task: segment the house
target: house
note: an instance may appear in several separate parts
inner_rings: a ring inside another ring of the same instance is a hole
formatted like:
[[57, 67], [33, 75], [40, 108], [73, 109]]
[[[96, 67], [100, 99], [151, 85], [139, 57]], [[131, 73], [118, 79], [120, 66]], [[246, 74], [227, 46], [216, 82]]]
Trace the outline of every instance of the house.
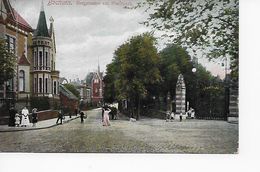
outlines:
[[[24, 106], [30, 106], [30, 97], [44, 97], [53, 101], [60, 102], [59, 91], [59, 72], [56, 68], [56, 47], [54, 25], [54, 19], [50, 16], [50, 24], [48, 28], [43, 3], [42, 4], [36, 29], [33, 29], [28, 23], [11, 5], [10, 0], [0, 0], [0, 38], [5, 40], [9, 52], [12, 52], [17, 58], [17, 63], [15, 69], [16, 75], [11, 79], [0, 86], [0, 108], [7, 104], [9, 105], [15, 105], [15, 108], [19, 110]], [[4, 114], [1, 111], [0, 114]]]
[[17, 58], [17, 62], [15, 70], [17, 74], [11, 79], [6, 82], [0, 86], [0, 97], [2, 104], [4, 100], [8, 100], [24, 99], [30, 96], [31, 91], [30, 82], [30, 71], [31, 63], [30, 58], [31, 54], [30, 46], [33, 34], [33, 29], [19, 13], [14, 9], [12, 7], [9, 0], [0, 0], [0, 39], [5, 39], [7, 47], [9, 52], [12, 52]]
[[102, 103], [103, 101], [103, 93], [104, 87], [103, 76], [103, 72], [100, 72], [100, 68], [98, 64], [98, 68], [97, 72], [91, 72], [87, 75], [86, 79], [86, 83], [90, 88], [90, 95], [92, 104], [97, 105]]

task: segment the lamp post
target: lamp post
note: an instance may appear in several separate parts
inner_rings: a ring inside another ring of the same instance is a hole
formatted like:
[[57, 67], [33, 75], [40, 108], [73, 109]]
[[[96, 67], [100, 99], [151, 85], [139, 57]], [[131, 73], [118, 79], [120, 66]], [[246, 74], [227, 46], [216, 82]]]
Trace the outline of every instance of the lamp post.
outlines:
[[195, 90], [194, 88], [195, 95], [194, 102], [195, 100], [194, 107], [195, 105], [194, 109], [195, 107], [197, 111], [197, 84], [198, 78], [197, 80], [196, 74], [197, 70], [195, 66], [193, 69], [192, 67], [192, 71], [195, 76], [195, 81], [196, 79], [195, 84]]

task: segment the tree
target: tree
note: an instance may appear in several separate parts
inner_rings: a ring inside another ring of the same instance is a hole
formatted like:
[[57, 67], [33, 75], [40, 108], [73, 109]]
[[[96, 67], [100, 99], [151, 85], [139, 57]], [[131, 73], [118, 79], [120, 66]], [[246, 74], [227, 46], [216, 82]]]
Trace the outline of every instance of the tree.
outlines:
[[6, 46], [6, 44], [4, 40], [0, 39], [0, 85], [4, 84], [4, 82], [8, 81], [8, 80], [13, 78], [15, 75], [16, 58], [14, 54], [9, 52]]
[[185, 78], [190, 76], [193, 73], [191, 72], [193, 65], [191, 61], [190, 62], [190, 57], [188, 53], [185, 49], [178, 45], [172, 44], [170, 44], [160, 52], [161, 59], [160, 63], [160, 67], [161, 75], [163, 79], [163, 82], [161, 83], [161, 87], [165, 89], [162, 90], [165, 97], [167, 93], [170, 92], [172, 97], [175, 95], [175, 88], [177, 80], [179, 74], [183, 74]]
[[80, 98], [80, 93], [79, 92], [73, 84], [64, 84], [65, 87], [78, 98]]
[[239, 15], [239, 10], [238, 6], [239, 4], [238, 0], [184, 0], [167, 0], [163, 1], [153, 0], [145, 0], [138, 4], [137, 7], [147, 7], [145, 11], [150, 14], [148, 19], [144, 23], [145, 25], [161, 31], [168, 32], [164, 35], [170, 38], [173, 43], [177, 43], [193, 51], [194, 55], [200, 50], [202, 52], [210, 59], [218, 58], [230, 58], [232, 71], [231, 74], [233, 80], [238, 81], [238, 50], [239, 20], [238, 13]]
[[[159, 69], [158, 68], [159, 58], [155, 44], [155, 39], [150, 33], [146, 33], [141, 35], [135, 36], [122, 45], [116, 50], [114, 54], [114, 58], [112, 63], [108, 65], [108, 75], [104, 81], [107, 88], [113, 88], [109, 86], [111, 85], [115, 88], [114, 91], [117, 100], [122, 100], [127, 99], [130, 104], [129, 106], [131, 110], [130, 114], [137, 110], [136, 114], [136, 118], [139, 119], [140, 113], [140, 109], [142, 104], [142, 100], [147, 96], [148, 89], [150, 85], [157, 84], [161, 78]], [[105, 92], [105, 96], [110, 93]], [[135, 106], [138, 109], [134, 109]], [[112, 79], [107, 79], [110, 77]]]
[[116, 96], [115, 83], [117, 76], [117, 66], [115, 60], [113, 62], [107, 65], [106, 74], [103, 79], [105, 84], [104, 89], [104, 101], [110, 103], [114, 103], [112, 102], [116, 101]]

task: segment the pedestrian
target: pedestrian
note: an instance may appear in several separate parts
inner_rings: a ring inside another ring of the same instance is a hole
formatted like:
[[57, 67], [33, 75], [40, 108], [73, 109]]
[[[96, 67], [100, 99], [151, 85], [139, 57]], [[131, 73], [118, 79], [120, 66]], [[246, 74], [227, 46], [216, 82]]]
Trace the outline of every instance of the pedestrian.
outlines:
[[81, 123], [85, 122], [84, 121], [84, 117], [85, 115], [83, 111], [80, 112]]
[[170, 120], [171, 116], [170, 115], [170, 111], [167, 111], [166, 114], [166, 122], [168, 122]]
[[56, 123], [57, 125], [59, 121], [60, 119], [60, 124], [62, 124], [62, 120], [63, 116], [62, 111], [61, 109], [58, 113], [58, 117]]
[[32, 111], [32, 119], [33, 127], [35, 127], [37, 122], [38, 122], [38, 119], [37, 110], [35, 107]]
[[27, 108], [25, 107], [24, 107], [21, 113], [22, 113], [21, 126], [22, 127], [26, 127], [30, 125], [29, 116], [29, 112]]
[[109, 114], [111, 111], [106, 105], [104, 108], [103, 122], [103, 126], [110, 126], [109, 115]]
[[195, 110], [193, 108], [191, 111], [191, 118], [194, 119], [195, 117]]
[[18, 127], [19, 127], [20, 123], [20, 119], [21, 120], [19, 116], [21, 116], [17, 113], [16, 112], [15, 119], [15, 126]]
[[8, 126], [15, 126], [15, 116], [17, 112], [14, 108], [15, 107], [11, 107], [9, 111], [9, 122]]
[[103, 123], [104, 113], [104, 106], [102, 109], [102, 121]]
[[170, 116], [171, 120], [171, 123], [174, 119], [174, 112], [172, 111]]
[[182, 120], [182, 111], [180, 114], [180, 123]]

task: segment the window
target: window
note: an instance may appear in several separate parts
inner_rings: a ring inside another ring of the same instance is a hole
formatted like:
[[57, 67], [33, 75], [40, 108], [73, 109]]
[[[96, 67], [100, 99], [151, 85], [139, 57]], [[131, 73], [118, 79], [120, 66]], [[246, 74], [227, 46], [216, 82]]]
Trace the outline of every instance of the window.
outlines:
[[15, 51], [16, 49], [16, 39], [15, 38], [8, 35], [6, 35], [6, 43], [8, 51], [14, 54], [17, 52]]
[[45, 93], [48, 93], [48, 78], [45, 78]]
[[34, 78], [34, 92], [36, 93], [38, 91], [37, 88], [37, 78]]
[[42, 57], [43, 59], [42, 55], [43, 55], [41, 50], [39, 53], [39, 65], [41, 68], [43, 64], [42, 63]]
[[13, 79], [9, 79], [6, 83], [6, 91], [8, 92], [12, 92], [14, 89], [13, 85], [14, 87], [14, 79], [12, 78]]
[[45, 52], [45, 66], [47, 70], [48, 62], [48, 52]]
[[42, 93], [42, 78], [39, 78], [39, 93]]
[[20, 70], [19, 73], [19, 91], [24, 92], [25, 90], [25, 72], [22, 70]]
[[54, 94], [57, 94], [56, 86], [57, 84], [55, 80], [54, 83], [54, 87], [53, 85], [54, 89]]
[[37, 67], [38, 66], [37, 61], [37, 51], [34, 51], [34, 66]]

